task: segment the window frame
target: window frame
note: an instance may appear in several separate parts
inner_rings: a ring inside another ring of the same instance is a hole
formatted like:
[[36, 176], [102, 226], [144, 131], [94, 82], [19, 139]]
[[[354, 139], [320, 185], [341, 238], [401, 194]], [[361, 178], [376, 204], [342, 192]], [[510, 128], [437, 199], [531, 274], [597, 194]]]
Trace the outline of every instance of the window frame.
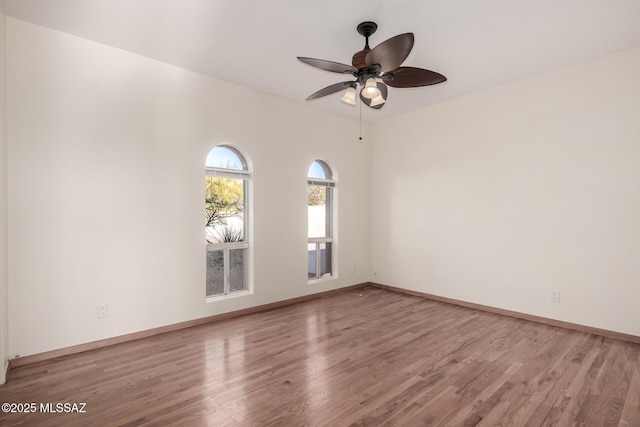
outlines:
[[[220, 147], [230, 150], [236, 155], [242, 164], [243, 169], [230, 169], [206, 166], [205, 161], [205, 182], [207, 177], [213, 177], [229, 179], [242, 180], [243, 186], [243, 211], [242, 220], [244, 241], [240, 242], [205, 243], [206, 249], [205, 253], [220, 251], [223, 253], [223, 293], [208, 295], [205, 288], [206, 301], [209, 302], [227, 298], [253, 294], [253, 283], [251, 271], [252, 259], [251, 230], [250, 226], [251, 210], [251, 199], [250, 201], [252, 176], [246, 156], [236, 148], [230, 145], [224, 144], [213, 146], [207, 155], [214, 149]], [[244, 278], [244, 289], [235, 291], [231, 291], [230, 274], [230, 250], [244, 249], [246, 256], [243, 260]]]
[[[337, 279], [336, 246], [336, 210], [337, 186], [334, 169], [325, 160], [315, 159], [309, 167], [307, 178], [307, 190], [311, 186], [320, 186], [325, 187], [325, 236], [319, 237], [310, 237], [307, 232], [307, 254], [312, 243], [315, 247], [315, 277], [309, 277], [309, 267], [307, 273], [308, 283], [316, 283], [321, 281]], [[326, 250], [326, 244], [330, 244], [328, 251], [330, 255], [328, 276], [321, 274], [322, 270], [322, 264], [321, 260], [322, 256], [320, 247], [324, 242]], [[310, 177], [309, 172], [314, 163], [318, 163], [329, 178]], [[307, 227], [310, 219], [308, 215]], [[307, 208], [309, 206], [307, 198]]]

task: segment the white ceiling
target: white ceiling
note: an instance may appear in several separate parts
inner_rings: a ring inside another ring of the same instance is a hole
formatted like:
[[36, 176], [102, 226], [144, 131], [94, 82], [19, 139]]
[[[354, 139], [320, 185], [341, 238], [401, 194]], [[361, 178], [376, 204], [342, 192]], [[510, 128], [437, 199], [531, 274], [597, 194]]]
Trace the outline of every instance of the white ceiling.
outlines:
[[[374, 121], [434, 103], [602, 55], [640, 45], [640, 0], [324, 0], [318, 1], [288, 0], [4, 0], [7, 15], [76, 35], [278, 96], [302, 103], [308, 95], [328, 85], [350, 79], [342, 75], [315, 69], [296, 60], [299, 55], [350, 64], [353, 53], [363, 48], [365, 39], [356, 32], [356, 25], [369, 19], [378, 23], [378, 30], [370, 39], [371, 48], [396, 34], [411, 32], [415, 33], [415, 46], [403, 65], [425, 68], [444, 74], [449, 80], [443, 84], [424, 88], [406, 89], [389, 88], [388, 103], [380, 110], [363, 109], [363, 120]], [[339, 102], [340, 92], [308, 103], [318, 108], [358, 118], [358, 109]]]

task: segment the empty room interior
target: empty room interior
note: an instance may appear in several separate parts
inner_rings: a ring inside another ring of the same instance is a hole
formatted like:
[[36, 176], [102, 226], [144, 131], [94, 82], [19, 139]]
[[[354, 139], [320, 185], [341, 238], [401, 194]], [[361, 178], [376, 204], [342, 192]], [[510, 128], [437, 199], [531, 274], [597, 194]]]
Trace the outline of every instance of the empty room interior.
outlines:
[[209, 0], [0, 0], [0, 425], [594, 425], [640, 425], [640, 1], [490, 2], [381, 1], [265, 2]]

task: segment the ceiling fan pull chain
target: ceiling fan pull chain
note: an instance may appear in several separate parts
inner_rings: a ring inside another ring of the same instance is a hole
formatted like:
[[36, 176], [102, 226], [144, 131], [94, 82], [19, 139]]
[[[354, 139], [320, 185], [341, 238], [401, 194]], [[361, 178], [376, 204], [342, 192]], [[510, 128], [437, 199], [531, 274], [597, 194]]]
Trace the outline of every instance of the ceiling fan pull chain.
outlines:
[[360, 101], [359, 104], [359, 141], [361, 141], [363, 140], [362, 135], [362, 101]]

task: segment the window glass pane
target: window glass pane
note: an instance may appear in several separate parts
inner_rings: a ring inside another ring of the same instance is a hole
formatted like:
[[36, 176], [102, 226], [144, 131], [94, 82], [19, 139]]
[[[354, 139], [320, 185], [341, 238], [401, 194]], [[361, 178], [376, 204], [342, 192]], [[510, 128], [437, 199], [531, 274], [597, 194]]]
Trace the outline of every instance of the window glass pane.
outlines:
[[328, 242], [319, 244], [320, 256], [320, 277], [330, 276], [332, 273], [332, 256], [331, 252], [332, 248], [332, 243]]
[[217, 251], [207, 251], [206, 264], [206, 296], [220, 295], [224, 293], [224, 268], [223, 251], [219, 250]]
[[325, 165], [318, 161], [314, 161], [310, 167], [308, 173], [308, 177], [310, 178], [331, 179], [331, 174], [329, 168]]
[[308, 278], [313, 279], [317, 277], [316, 255], [316, 251], [317, 243], [308, 243]]
[[331, 237], [331, 227], [330, 220], [331, 218], [330, 207], [331, 187], [315, 185], [308, 185], [308, 237]]
[[235, 170], [246, 170], [247, 168], [245, 163], [238, 154], [232, 148], [221, 146], [217, 146], [210, 151], [205, 162], [207, 167], [221, 168]]
[[233, 249], [229, 251], [229, 278], [230, 292], [245, 290], [247, 289], [246, 282], [246, 265], [245, 261], [246, 257], [246, 249]]
[[219, 243], [238, 242], [245, 241], [244, 218], [244, 194], [245, 180], [207, 176], [205, 176], [205, 185], [206, 236], [208, 244]]

